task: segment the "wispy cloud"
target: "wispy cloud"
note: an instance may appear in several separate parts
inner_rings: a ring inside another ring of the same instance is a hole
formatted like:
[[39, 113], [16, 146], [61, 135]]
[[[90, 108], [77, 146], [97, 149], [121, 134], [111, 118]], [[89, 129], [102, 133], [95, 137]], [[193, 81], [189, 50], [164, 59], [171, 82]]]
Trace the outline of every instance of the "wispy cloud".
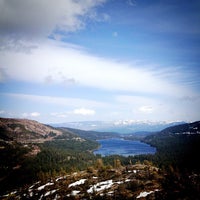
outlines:
[[58, 118], [66, 118], [70, 115], [69, 114], [68, 112], [54, 112], [49, 114], [51, 115], [49, 116], [53, 116], [55, 119], [55, 117]]
[[[147, 113], [151, 113], [156, 110], [159, 111], [161, 110], [161, 108], [163, 109], [165, 99], [160, 98], [156, 96], [143, 96], [125, 95], [119, 95], [115, 97], [116, 102], [117, 102], [122, 105], [126, 106], [130, 108], [132, 108], [133, 112]], [[175, 97], [174, 99], [176, 99]]]
[[[166, 119], [200, 118], [197, 109], [200, 102], [199, 84], [198, 53], [198, 34], [200, 29], [198, 25], [199, 20], [198, 9], [199, 3], [185, 4], [162, 2], [158, 3], [154, 2], [141, 4], [136, 0], [128, 0], [119, 2], [104, 0], [41, 0], [20, 0], [10, 1], [0, 0], [0, 86], [2, 90], [1, 96], [0, 115], [9, 117], [16, 116], [43, 119], [47, 119], [50, 115], [52, 120], [56, 118], [73, 119], [103, 119], [113, 117], [144, 119], [152, 117]], [[116, 20], [119, 10], [111, 10], [111, 5], [120, 6], [122, 15]], [[90, 38], [95, 34], [95, 43], [91, 44]], [[182, 8], [187, 5], [189, 13]], [[112, 47], [115, 41], [118, 48]], [[110, 30], [106, 29], [109, 25], [104, 23], [109, 23]], [[102, 41], [108, 41], [101, 45]], [[29, 91], [27, 85], [31, 86]], [[98, 25], [100, 23], [101, 32]], [[75, 40], [77, 44], [72, 44]], [[101, 47], [100, 51], [97, 47]]]
[[80, 115], [87, 116], [91, 116], [95, 115], [96, 111], [94, 109], [80, 108], [75, 108], [77, 109], [67, 111], [65, 112], [54, 112], [49, 115], [52, 115], [53, 116], [62, 118], [66, 118], [72, 115]]
[[[41, 120], [41, 121], [46, 122], [52, 121], [53, 122], [58, 121], [63, 119], [68, 120], [84, 120], [89, 117], [93, 118], [92, 117], [96, 115], [96, 110], [103, 110], [110, 107], [110, 104], [98, 101], [77, 98], [58, 97], [52, 96], [43, 96], [26, 94], [12, 93], [0, 93], [0, 98], [4, 98], [12, 99], [16, 104], [11, 107], [0, 110], [0, 117], [6, 117], [25, 118]], [[2, 108], [4, 108], [5, 103], [0, 106]], [[48, 117], [48, 121], [46, 120]], [[36, 111], [33, 110], [40, 110]]]
[[136, 0], [128, 0], [126, 1], [129, 6], [135, 6], [136, 4]]
[[139, 111], [146, 113], [152, 113], [154, 109], [153, 108], [152, 106], [141, 106], [139, 109]]
[[41, 114], [38, 112], [33, 112], [31, 113], [24, 113], [23, 112], [22, 117], [26, 118], [33, 117], [39, 117]]
[[[117, 61], [100, 57], [94, 56], [81, 49], [73, 48], [70, 46], [62, 44], [56, 45], [51, 42], [47, 42], [40, 45], [29, 54], [22, 52], [17, 53], [12, 51], [0, 52], [0, 68], [4, 68], [4, 73], [2, 79], [8, 78], [14, 80], [32, 82], [44, 84], [50, 82], [57, 84], [75, 84], [87, 87], [97, 88], [107, 90], [124, 91], [144, 93], [164, 95], [180, 96], [184, 96], [187, 94], [192, 94], [192, 91], [187, 88], [163, 78], [164, 71], [160, 70], [160, 74], [155, 74], [151, 69], [141, 65], [118, 62]], [[174, 80], [179, 81], [180, 77], [174, 77]]]
[[83, 108], [79, 108], [81, 109], [77, 109], [73, 110], [73, 113], [79, 115], [94, 115], [95, 114], [95, 110]]
[[38, 103], [46, 105], [53, 105], [70, 107], [74, 108], [79, 107], [89, 107], [91, 108], [96, 107], [100, 108], [103, 107], [107, 107], [108, 105], [107, 103], [85, 99], [77, 98], [60, 97], [50, 96], [31, 95], [29, 94], [11, 93], [5, 93], [0, 95], [11, 97], [17, 99], [26, 100], [32, 102]]
[[195, 108], [197, 108], [200, 102], [200, 98], [199, 97], [195, 97], [195, 101], [192, 97], [192, 100], [187, 98], [177, 98], [176, 96], [172, 97], [167, 97], [161, 98], [158, 96], [145, 96], [123, 95], [118, 95], [115, 99], [117, 103], [118, 101], [119, 106], [125, 110], [132, 110], [132, 117], [130, 118], [138, 119], [159, 120], [166, 120], [170, 119], [175, 121], [180, 119], [188, 121], [187, 120], [189, 119], [194, 120], [199, 118], [199, 111]]

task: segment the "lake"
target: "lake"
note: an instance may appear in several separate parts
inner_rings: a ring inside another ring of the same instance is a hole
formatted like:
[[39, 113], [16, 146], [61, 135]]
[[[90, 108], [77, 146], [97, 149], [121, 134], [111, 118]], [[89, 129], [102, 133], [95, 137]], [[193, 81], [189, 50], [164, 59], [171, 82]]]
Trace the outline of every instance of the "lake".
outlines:
[[156, 152], [156, 148], [153, 147], [145, 143], [139, 141], [127, 140], [115, 138], [111, 138], [113, 139], [106, 139], [98, 140], [98, 141], [100, 144], [101, 145], [99, 149], [94, 151], [94, 154], [100, 154], [103, 156], [114, 155], [131, 156], [143, 154], [153, 154]]

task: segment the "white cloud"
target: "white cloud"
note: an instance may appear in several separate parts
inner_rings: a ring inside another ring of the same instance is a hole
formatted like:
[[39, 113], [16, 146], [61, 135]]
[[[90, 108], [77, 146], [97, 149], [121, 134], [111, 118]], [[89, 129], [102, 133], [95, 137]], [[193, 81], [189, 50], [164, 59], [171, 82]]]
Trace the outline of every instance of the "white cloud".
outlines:
[[144, 113], [152, 113], [153, 111], [154, 110], [152, 106], [142, 106], [139, 108], [139, 112], [140, 111]]
[[109, 15], [106, 13], [99, 13], [92, 11], [94, 12], [90, 13], [90, 18], [95, 21], [98, 22], [106, 22], [110, 20], [110, 15]]
[[4, 69], [4, 76], [2, 79], [8, 78], [14, 80], [45, 84], [45, 83], [49, 82], [57, 84], [76, 84], [80, 86], [97, 88], [102, 89], [109, 90], [126, 91], [143, 93], [162, 94], [176, 96], [180, 96], [192, 95], [192, 91], [184, 87], [180, 84], [171, 83], [163, 77], [160, 69], [160, 76], [150, 69], [148, 69], [144, 66], [133, 64], [119, 62], [110, 59], [106, 59], [88, 54], [82, 49], [66, 44], [57, 44], [47, 41], [47, 43], [43, 43], [35, 49], [33, 49], [31, 53], [8, 51], [0, 52], [0, 67]]
[[58, 31], [71, 32], [76, 31], [84, 27], [85, 25], [84, 19], [91, 18], [93, 12], [95, 8], [105, 2], [105, 0], [66, 0], [41, 0], [18, 0], [12, 1], [6, 0], [0, 0], [0, 34], [7, 35], [13, 38], [30, 38], [35, 37], [42, 36], [46, 37], [54, 31]]
[[74, 111], [60, 112], [56, 112], [50, 113], [50, 115], [56, 117], [61, 118], [65, 118], [72, 117], [72, 115], [85, 115], [83, 116], [91, 115], [89, 116], [95, 115], [96, 112], [94, 111], [96, 110], [83, 108], [79, 108], [77, 109], [72, 110]]
[[166, 114], [166, 106], [164, 102], [163, 103], [163, 99], [155, 96], [147, 97], [149, 96], [142, 96], [122, 95], [118, 95], [117, 97], [116, 95], [116, 100], [120, 105], [121, 108], [122, 106], [127, 109], [132, 110], [132, 114], [135, 115], [136, 119], [142, 119], [148, 114], [154, 113], [155, 117], [159, 116], [157, 115], [161, 116], [164, 109]]
[[39, 117], [41, 114], [38, 112], [33, 112], [31, 113], [24, 113], [23, 112], [22, 117], [26, 118], [33, 117]]
[[163, 98], [159, 96], [154, 95], [152, 96], [144, 96], [124, 95], [120, 95], [116, 96], [115, 101], [118, 102], [118, 107], [124, 109], [121, 111], [126, 111], [127, 114], [130, 110], [132, 111], [127, 118], [141, 120], [166, 120], [172, 120], [176, 121], [180, 119], [182, 120], [186, 120], [186, 122], [189, 118], [192, 122], [199, 119], [199, 112], [197, 108], [200, 102], [200, 98], [196, 97], [195, 99], [181, 98], [177, 98], [176, 96], [172, 97], [165, 97]]
[[161, 100], [158, 96], [158, 98], [155, 96], [150, 96], [152, 97], [145, 96], [123, 95], [117, 95], [115, 98], [118, 103], [119, 101], [119, 103], [131, 106], [134, 105], [139, 108], [144, 106], [145, 105], [152, 105], [149, 107], [155, 107], [155, 105], [160, 105], [162, 102], [162, 98]]
[[38, 112], [34, 112], [30, 113], [30, 116], [35, 117], [39, 117], [40, 115], [40, 113]]
[[69, 112], [65, 112], [57, 113], [59, 112], [57, 112], [50, 113], [51, 116], [61, 118], [67, 118], [69, 116]]
[[60, 97], [50, 96], [43, 96], [35, 95], [23, 94], [7, 93], [3, 93], [5, 94], [1, 94], [1, 95], [9, 97], [23, 100], [35, 103], [38, 103], [46, 105], [50, 105], [59, 106], [64, 107], [62, 106], [71, 107], [78, 107], [76, 106], [83, 107], [89, 107], [87, 106], [93, 107], [97, 107], [101, 108], [103, 107], [107, 107], [109, 104], [102, 102], [92, 100], [77, 98]]
[[95, 111], [90, 109], [80, 108], [81, 109], [77, 109], [73, 110], [73, 113], [79, 115], [94, 115], [95, 113]]

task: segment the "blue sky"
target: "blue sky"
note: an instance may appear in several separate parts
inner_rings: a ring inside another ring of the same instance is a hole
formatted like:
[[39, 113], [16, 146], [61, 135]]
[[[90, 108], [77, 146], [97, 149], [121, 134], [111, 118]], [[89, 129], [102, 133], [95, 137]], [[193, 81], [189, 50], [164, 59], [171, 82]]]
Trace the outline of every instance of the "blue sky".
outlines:
[[8, 1], [0, 0], [0, 117], [8, 117], [27, 118], [37, 120], [44, 123], [77, 121], [100, 120], [106, 121], [123, 120], [178, 121], [176, 120], [194, 121], [200, 119], [200, 83], [199, 79], [200, 75], [200, 1], [196, 0], [108, 0], [60, 0], [56, 1], [50, 0], [24, 0]]

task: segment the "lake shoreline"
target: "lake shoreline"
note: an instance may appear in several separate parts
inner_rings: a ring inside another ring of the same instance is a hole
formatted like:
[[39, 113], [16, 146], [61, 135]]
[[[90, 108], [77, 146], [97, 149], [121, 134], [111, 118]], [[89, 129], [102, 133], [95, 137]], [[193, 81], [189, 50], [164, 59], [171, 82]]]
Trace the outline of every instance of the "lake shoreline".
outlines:
[[127, 140], [123, 138], [110, 138], [108, 139], [104, 139], [98, 140], [96, 141], [100, 143], [99, 148], [93, 151], [93, 154], [97, 155], [99, 154], [102, 156], [118, 155], [127, 157], [128, 156], [132, 156], [146, 154], [155, 154], [156, 152], [156, 148], [148, 144], [138, 140]]

